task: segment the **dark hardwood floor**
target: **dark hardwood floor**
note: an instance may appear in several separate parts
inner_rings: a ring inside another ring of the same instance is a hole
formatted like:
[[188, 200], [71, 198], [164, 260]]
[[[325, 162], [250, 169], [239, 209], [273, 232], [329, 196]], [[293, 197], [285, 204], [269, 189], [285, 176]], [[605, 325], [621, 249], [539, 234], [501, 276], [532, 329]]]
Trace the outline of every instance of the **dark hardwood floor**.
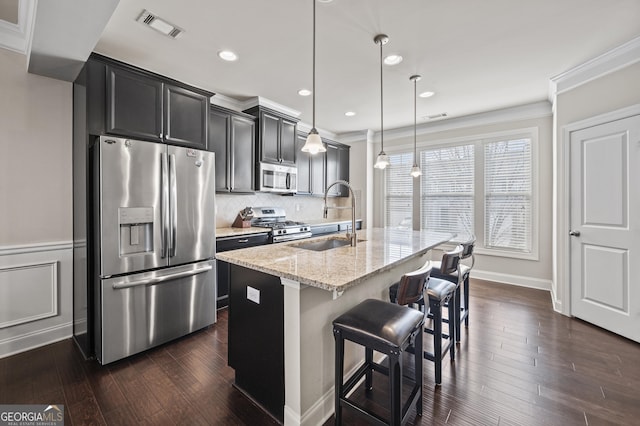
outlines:
[[[567, 318], [552, 311], [549, 292], [483, 282], [476, 280], [471, 285], [470, 327], [464, 331], [454, 364], [445, 357], [442, 386], [434, 386], [433, 364], [424, 360], [424, 416], [419, 418], [412, 411], [409, 423], [415, 425], [444, 424], [465, 425], [573, 425], [640, 424], [640, 345], [579, 320]], [[65, 405], [65, 425], [104, 424], [115, 425], [162, 424], [268, 425], [276, 423], [232, 386], [234, 372], [227, 364], [227, 312], [220, 310], [218, 324], [174, 342], [104, 367], [93, 361], [85, 361], [70, 339], [0, 360], [0, 404], [58, 403]], [[358, 388], [354, 396], [384, 413], [386, 401], [383, 378], [374, 378], [381, 387], [368, 396]], [[348, 425], [367, 424], [347, 412], [344, 419]]]

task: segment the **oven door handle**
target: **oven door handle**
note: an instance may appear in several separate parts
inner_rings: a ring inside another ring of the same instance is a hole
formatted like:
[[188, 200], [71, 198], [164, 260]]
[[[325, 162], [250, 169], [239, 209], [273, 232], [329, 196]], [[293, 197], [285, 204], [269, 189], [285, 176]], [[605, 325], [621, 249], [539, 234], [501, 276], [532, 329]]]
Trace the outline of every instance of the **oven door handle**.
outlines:
[[289, 190], [291, 186], [291, 175], [290, 173], [286, 173], [286, 183], [285, 185], [287, 190]]

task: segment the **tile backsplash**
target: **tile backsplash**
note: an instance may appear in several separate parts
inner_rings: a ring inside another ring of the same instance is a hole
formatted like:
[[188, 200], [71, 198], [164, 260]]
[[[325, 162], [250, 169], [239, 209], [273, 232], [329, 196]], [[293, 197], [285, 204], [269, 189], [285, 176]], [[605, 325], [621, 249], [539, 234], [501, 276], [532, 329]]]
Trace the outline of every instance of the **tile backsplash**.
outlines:
[[[253, 194], [216, 194], [216, 228], [231, 226], [239, 212], [248, 206], [255, 207], [275, 206], [285, 208], [287, 219], [299, 221], [309, 221], [322, 219], [324, 201], [322, 197], [306, 196], [287, 196], [265, 193], [257, 193]], [[328, 219], [351, 219], [351, 212], [348, 208], [343, 210], [329, 210]], [[351, 200], [345, 197], [328, 198], [328, 205], [350, 206]], [[360, 206], [357, 202], [356, 217], [360, 218]], [[360, 191], [356, 191], [356, 202], [359, 198]]]

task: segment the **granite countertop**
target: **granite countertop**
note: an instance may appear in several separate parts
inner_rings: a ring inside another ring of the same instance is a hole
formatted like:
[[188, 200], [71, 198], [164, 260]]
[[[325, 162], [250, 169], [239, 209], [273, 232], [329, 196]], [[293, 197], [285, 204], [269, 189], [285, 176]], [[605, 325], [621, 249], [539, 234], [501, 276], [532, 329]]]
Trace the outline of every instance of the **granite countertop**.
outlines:
[[216, 238], [229, 237], [239, 236], [260, 233], [270, 232], [271, 230], [270, 228], [258, 227], [238, 228], [230, 227], [226, 227], [222, 228], [216, 228]]
[[451, 239], [453, 235], [446, 233], [442, 233], [385, 228], [373, 228], [356, 232], [359, 240], [355, 248], [348, 245], [323, 251], [315, 251], [296, 247], [300, 244], [331, 239], [346, 239], [342, 236], [331, 235], [277, 244], [277, 251], [273, 245], [266, 245], [218, 253], [215, 258], [234, 264], [299, 282], [303, 284], [331, 291], [341, 291], [358, 284], [377, 273], [388, 270], [401, 263], [422, 255], [432, 248]]

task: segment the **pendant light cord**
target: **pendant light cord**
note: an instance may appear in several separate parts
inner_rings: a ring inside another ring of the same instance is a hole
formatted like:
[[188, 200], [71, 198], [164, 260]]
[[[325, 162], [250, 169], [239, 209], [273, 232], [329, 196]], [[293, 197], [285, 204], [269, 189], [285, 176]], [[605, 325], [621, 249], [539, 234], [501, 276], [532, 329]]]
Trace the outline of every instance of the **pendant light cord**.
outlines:
[[381, 127], [380, 131], [381, 141], [381, 152], [384, 153], [384, 149], [383, 122], [383, 104], [384, 106], [383, 97], [383, 42], [381, 38], [380, 43], [380, 83], [381, 105]]
[[417, 164], [417, 133], [416, 129], [417, 125], [417, 78], [415, 78], [414, 81], [414, 166], [418, 165]]
[[312, 0], [313, 2], [313, 49], [312, 47], [313, 58], [312, 67], [313, 65], [312, 82], [312, 92], [313, 96], [312, 115], [312, 126], [315, 130], [316, 106], [316, 88], [315, 79], [316, 57], [316, 0]]

